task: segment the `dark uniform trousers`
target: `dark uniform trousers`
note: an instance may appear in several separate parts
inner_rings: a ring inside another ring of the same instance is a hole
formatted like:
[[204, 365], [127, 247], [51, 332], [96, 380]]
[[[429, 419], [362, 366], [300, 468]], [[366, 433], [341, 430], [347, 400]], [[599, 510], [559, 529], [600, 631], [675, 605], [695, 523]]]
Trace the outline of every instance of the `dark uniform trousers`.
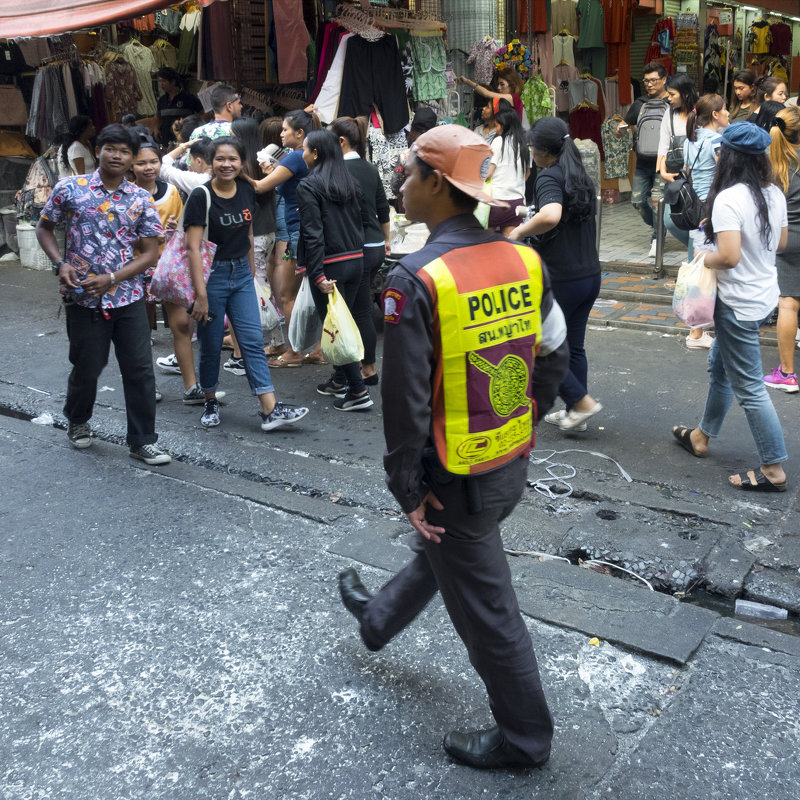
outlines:
[[[485, 683], [493, 715], [508, 742], [534, 764], [548, 758], [554, 726], [542, 687], [530, 636], [520, 612], [503, 546], [498, 523], [511, 513], [523, 493], [527, 472], [527, 458], [519, 458], [492, 472], [467, 478], [444, 473], [448, 482], [441, 482], [442, 475], [426, 474], [430, 486], [445, 508], [442, 512], [427, 506], [426, 519], [446, 530], [439, 545], [416, 534], [411, 546], [418, 555], [367, 603], [360, 630], [366, 643], [377, 650], [407, 625], [422, 611], [439, 589], [454, 627], [467, 647], [470, 661]], [[479, 495], [481, 509], [470, 514], [470, 506]], [[475, 482], [468, 493], [467, 482]]]
[[88, 422], [92, 415], [96, 397], [98, 380], [109, 359], [110, 346], [113, 341], [122, 377], [127, 417], [127, 442], [130, 446], [156, 443], [158, 437], [155, 431], [155, 379], [153, 370], [150, 329], [143, 299], [128, 305], [108, 310], [110, 319], [106, 319], [100, 310], [87, 308], [74, 304], [66, 306], [66, 324], [69, 341], [69, 359], [73, 367], [68, 380], [67, 395], [63, 412], [69, 421], [76, 424]]

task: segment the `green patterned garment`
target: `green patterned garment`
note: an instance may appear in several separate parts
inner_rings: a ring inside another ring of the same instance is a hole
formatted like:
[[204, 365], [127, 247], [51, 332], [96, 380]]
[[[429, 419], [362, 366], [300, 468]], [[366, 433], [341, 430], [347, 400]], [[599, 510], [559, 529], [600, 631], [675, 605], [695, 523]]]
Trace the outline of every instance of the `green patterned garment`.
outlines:
[[544, 117], [550, 116], [552, 112], [552, 105], [548, 87], [540, 77], [534, 76], [529, 79], [525, 84], [521, 94], [521, 98], [528, 120], [529, 124], [533, 125], [535, 122]]

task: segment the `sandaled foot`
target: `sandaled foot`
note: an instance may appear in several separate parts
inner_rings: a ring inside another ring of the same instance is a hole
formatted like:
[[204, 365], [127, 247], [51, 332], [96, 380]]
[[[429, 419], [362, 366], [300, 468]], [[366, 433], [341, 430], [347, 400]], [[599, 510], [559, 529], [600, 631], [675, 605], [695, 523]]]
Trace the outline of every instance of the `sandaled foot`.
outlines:
[[281, 355], [268, 359], [268, 365], [271, 369], [278, 368], [299, 368], [302, 363], [302, 359], [293, 360], [289, 361], [282, 355]]
[[729, 477], [729, 483], [735, 488], [747, 491], [774, 492], [785, 492], [787, 487], [786, 480], [780, 483], [773, 483], [766, 477], [760, 468], [742, 473], [739, 473]]
[[673, 427], [672, 434], [681, 446], [689, 453], [698, 458], [703, 458], [707, 456], [707, 450], [700, 450], [694, 446], [691, 440], [691, 433], [693, 429], [680, 425]]
[[325, 359], [321, 354], [310, 353], [303, 356], [302, 363], [306, 365], [327, 365], [328, 363]]

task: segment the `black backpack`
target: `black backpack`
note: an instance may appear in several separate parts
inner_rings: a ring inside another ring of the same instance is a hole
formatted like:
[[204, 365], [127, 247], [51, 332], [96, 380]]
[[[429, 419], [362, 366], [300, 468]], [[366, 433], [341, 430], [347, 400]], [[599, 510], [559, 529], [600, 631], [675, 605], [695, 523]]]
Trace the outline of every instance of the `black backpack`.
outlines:
[[704, 203], [699, 198], [692, 185], [690, 176], [705, 143], [703, 141], [693, 161], [688, 175], [682, 171], [676, 179], [665, 187], [664, 195], [665, 202], [670, 206], [670, 217], [677, 228], [681, 230], [693, 230], [698, 228], [703, 217]]

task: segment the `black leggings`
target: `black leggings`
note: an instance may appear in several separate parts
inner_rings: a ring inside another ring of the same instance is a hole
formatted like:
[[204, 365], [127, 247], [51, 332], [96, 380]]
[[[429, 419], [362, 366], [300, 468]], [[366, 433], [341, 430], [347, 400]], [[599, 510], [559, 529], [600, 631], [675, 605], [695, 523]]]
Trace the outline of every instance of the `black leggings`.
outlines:
[[376, 351], [377, 335], [374, 322], [372, 288], [372, 282], [377, 271], [383, 263], [385, 252], [384, 245], [378, 247], [364, 247], [364, 268], [353, 311], [354, 319], [359, 329], [364, 346], [364, 364], [374, 364], [376, 360]]
[[[330, 280], [336, 280], [338, 289], [349, 309], [353, 313], [364, 270], [364, 261], [362, 257], [325, 264], [325, 276]], [[362, 394], [366, 389], [361, 372], [360, 362], [356, 361], [345, 365], [336, 366], [332, 380], [339, 385], [347, 385], [350, 394]], [[323, 323], [328, 309], [328, 295], [320, 291], [313, 282], [309, 281], [312, 295], [317, 311]]]

